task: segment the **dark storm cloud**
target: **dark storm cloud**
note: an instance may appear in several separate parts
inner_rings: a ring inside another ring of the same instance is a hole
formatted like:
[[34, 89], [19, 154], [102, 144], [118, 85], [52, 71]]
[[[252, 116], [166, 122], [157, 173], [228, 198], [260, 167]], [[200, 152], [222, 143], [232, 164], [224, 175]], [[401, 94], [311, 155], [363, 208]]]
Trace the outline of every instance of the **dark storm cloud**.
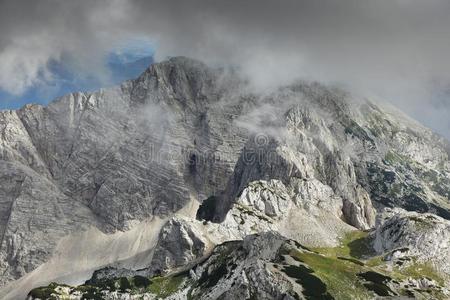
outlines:
[[273, 1], [265, 0], [217, 1], [213, 0], [159, 1], [130, 0], [64, 1], [12, 1], [2, 2], [0, 17], [0, 87], [19, 93], [31, 85], [43, 80], [51, 80], [51, 74], [47, 74], [45, 66], [49, 59], [60, 59], [64, 54], [77, 58], [77, 67], [89, 69], [101, 74], [100, 58], [116, 41], [132, 36], [147, 36], [155, 41], [157, 58], [162, 59], [170, 55], [186, 55], [216, 64], [229, 64], [238, 66], [256, 89], [271, 88], [299, 78], [341, 84], [359, 92], [385, 98], [427, 124], [448, 136], [448, 88], [450, 81], [450, 17], [450, 1], [438, 0], [421, 1], [411, 0], [321, 0]]

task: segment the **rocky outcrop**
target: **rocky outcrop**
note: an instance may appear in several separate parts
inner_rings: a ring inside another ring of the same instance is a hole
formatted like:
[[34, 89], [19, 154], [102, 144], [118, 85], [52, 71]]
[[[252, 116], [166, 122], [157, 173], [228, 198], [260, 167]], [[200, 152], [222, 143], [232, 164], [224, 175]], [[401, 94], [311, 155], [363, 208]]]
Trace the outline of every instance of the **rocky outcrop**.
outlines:
[[380, 223], [375, 232], [373, 245], [375, 250], [380, 253], [388, 253], [385, 259], [396, 261], [400, 260], [407, 261], [414, 259], [416, 261], [432, 264], [435, 268], [445, 273], [450, 274], [450, 263], [448, 258], [450, 257], [450, 222], [432, 214], [421, 214], [413, 212], [408, 212], [398, 209], [386, 211], [380, 221]]
[[165, 275], [176, 271], [180, 272], [189, 268], [209, 256], [215, 246], [226, 242], [244, 239], [246, 236], [265, 232], [269, 230], [281, 233], [288, 237], [317, 246], [331, 246], [338, 245], [340, 237], [353, 229], [338, 217], [342, 207], [332, 205], [338, 203], [339, 198], [334, 195], [330, 188], [322, 185], [317, 181], [296, 183], [297, 194], [287, 189], [281, 181], [276, 180], [251, 182], [243, 191], [227, 214], [223, 222], [219, 223], [207, 222], [183, 216], [178, 214], [167, 221], [161, 230], [155, 247], [148, 259], [147, 267], [136, 270], [126, 270], [112, 266], [104, 268], [95, 272], [91, 281], [96, 282], [105, 278], [136, 275], [143, 276]]
[[[195, 276], [198, 280], [197, 287], [191, 290], [191, 295], [198, 299], [216, 299], [220, 298], [227, 299], [244, 297], [262, 299], [295, 299], [296, 293], [289, 279], [282, 276], [277, 276], [274, 272], [271, 264], [281, 260], [280, 248], [286, 243], [286, 239], [273, 232], [269, 232], [258, 236], [249, 236], [242, 242], [230, 242], [217, 247], [214, 252], [205, 263], [197, 267], [194, 272]], [[273, 280], [275, 276], [278, 280]]]
[[351, 224], [358, 228], [363, 229], [369, 229], [374, 227], [375, 221], [375, 211], [373, 208], [369, 195], [365, 190], [358, 186], [355, 190], [355, 196], [353, 200], [345, 199], [343, 202], [343, 214], [347, 221]]
[[251, 183], [248, 187], [243, 190], [237, 202], [239, 204], [246, 206], [252, 207], [259, 212], [264, 214], [267, 216], [278, 220], [283, 218], [287, 213], [287, 211], [290, 206], [291, 199], [286, 190], [285, 186], [279, 181], [275, 180], [268, 181], [270, 182], [259, 181]]
[[62, 193], [51, 181], [44, 177], [39, 175], [33, 170], [22, 165], [8, 162], [0, 161], [1, 185], [0, 190], [0, 236], [1, 240], [0, 247], [0, 269], [2, 273], [0, 283], [4, 284], [13, 278], [18, 278], [31, 271], [51, 257], [54, 248], [59, 240], [74, 230], [84, 230], [90, 225], [97, 225], [94, 215], [89, 209], [80, 203], [73, 201]]
[[[0, 286], [29, 272], [50, 258], [61, 237], [94, 226], [106, 233], [129, 229], [142, 220], [169, 216], [193, 200], [197, 201], [224, 188], [227, 177], [231, 174], [240, 149], [242, 130], [229, 126], [230, 120], [224, 116], [237, 114], [239, 103], [215, 106], [225, 92], [216, 82], [217, 72], [196, 61], [183, 58], [177, 58], [151, 67], [136, 80], [127, 82], [118, 87], [89, 94], [77, 93], [64, 96], [45, 107], [38, 105], [28, 105], [17, 111], [0, 111], [0, 149], [1, 177], [5, 179], [0, 186], [0, 193], [5, 195], [0, 202], [0, 256], [5, 258], [0, 262]], [[216, 163], [215, 158], [220, 156], [220, 163]]]
[[187, 220], [177, 218], [173, 218], [162, 228], [149, 268], [146, 272], [148, 274], [163, 274], [176, 269], [176, 268], [183, 267], [196, 263], [197, 259], [202, 258], [212, 246], [206, 236], [194, 226]]
[[[181, 279], [175, 288], [164, 299], [184, 299], [188, 298], [199, 299], [234, 299], [244, 297], [249, 298], [253, 297], [259, 299], [297, 299], [303, 289], [285, 274], [274, 267], [274, 263], [283, 263], [282, 253], [288, 253], [290, 249], [296, 249], [295, 243], [287, 240], [275, 232], [268, 232], [261, 235], [248, 237], [243, 241], [230, 241], [217, 246], [205, 262], [199, 264], [189, 273], [174, 275]], [[116, 290], [114, 281], [110, 282], [103, 281], [103, 289], [91, 288], [92, 294], [100, 295], [104, 299], [135, 299], [121, 287], [119, 282]], [[49, 290], [35, 290], [29, 294], [29, 299], [37, 299], [38, 295], [46, 292], [57, 299], [70, 295], [74, 299], [81, 299], [85, 293], [78, 293], [77, 289], [52, 286]], [[152, 289], [152, 283], [148, 281], [147, 285], [155, 292], [135, 293], [136, 297], [143, 297], [147, 299], [157, 299], [159, 296], [156, 288]], [[128, 292], [132, 288], [140, 289], [134, 276], [133, 284], [128, 283]]]
[[[336, 246], [344, 234], [354, 228], [368, 230], [376, 227], [375, 215], [386, 207], [398, 207], [421, 213], [429, 212], [450, 220], [450, 171], [448, 143], [430, 131], [391, 108], [335, 88], [313, 83], [300, 83], [265, 94], [250, 93], [235, 73], [209, 67], [198, 61], [180, 57], [153, 65], [138, 78], [124, 83], [120, 86], [91, 93], [75, 93], [58, 99], [46, 106], [28, 105], [16, 111], [0, 111], [0, 195], [0, 268], [2, 285], [29, 273], [53, 256], [62, 237], [95, 227], [105, 234], [131, 230], [140, 222], [156, 219], [170, 220], [161, 234], [157, 251], [150, 246], [139, 257], [145, 256], [155, 267], [152, 272], [176, 269], [207, 254], [214, 245], [270, 229], [309, 246]], [[188, 214], [171, 217], [192, 202], [202, 203], [195, 220]], [[205, 229], [217, 234], [205, 234]], [[184, 247], [176, 248], [179, 241]], [[126, 249], [118, 245], [113, 249]]]
[[94, 283], [89, 283], [76, 287], [53, 284], [29, 292], [29, 299], [36, 299], [40, 296], [47, 295], [59, 299], [80, 299], [87, 296], [105, 299], [219, 299], [339, 299], [376, 299], [383, 298], [446, 299], [450, 295], [450, 291], [435, 280], [423, 277], [419, 278], [407, 277], [399, 273], [382, 271], [366, 265], [357, 259], [344, 257], [334, 257], [313, 251], [294, 241], [288, 239], [273, 231], [250, 235], [241, 240], [229, 241], [216, 246], [207, 258], [186, 270], [161, 277], [151, 277], [135, 276], [105, 279]]

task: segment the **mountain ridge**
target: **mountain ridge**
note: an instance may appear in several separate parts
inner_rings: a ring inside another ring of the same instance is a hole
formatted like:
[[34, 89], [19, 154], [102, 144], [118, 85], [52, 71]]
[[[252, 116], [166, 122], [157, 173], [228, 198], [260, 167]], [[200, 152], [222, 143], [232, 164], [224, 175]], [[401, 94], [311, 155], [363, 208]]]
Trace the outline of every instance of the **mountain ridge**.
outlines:
[[[0, 187], [2, 195], [17, 195], [11, 199], [3, 197], [0, 213], [2, 240], [0, 246], [2, 285], [12, 282], [4, 291], [15, 292], [14, 280], [41, 271], [60, 249], [62, 239], [95, 229], [99, 239], [142, 226], [152, 236], [131, 250], [119, 243], [116, 250], [93, 263], [92, 268], [99, 269], [113, 265], [119, 257], [126, 261], [122, 267], [131, 270], [138, 260], [145, 268], [162, 263], [172, 249], [158, 234], [177, 212], [187, 219], [184, 231], [203, 232], [207, 227], [216, 232], [220, 238], [205, 243], [204, 250], [188, 257], [202, 258], [213, 245], [265, 231], [263, 224], [307, 246], [337, 246], [345, 231], [377, 229], [376, 217], [381, 215], [386, 207], [398, 207], [421, 213], [430, 212], [450, 220], [450, 170], [448, 144], [430, 130], [365, 99], [359, 99], [347, 92], [315, 83], [300, 83], [260, 95], [247, 90], [243, 81], [232, 72], [211, 68], [200, 62], [179, 56], [151, 66], [142, 75], [119, 86], [89, 94], [75, 93], [62, 97], [46, 106], [28, 105], [17, 111], [0, 111], [1, 147], [0, 174], [12, 182], [5, 181]], [[44, 277], [41, 282], [23, 280], [29, 289], [45, 282]], [[184, 234], [173, 237], [175, 242], [184, 239]], [[138, 258], [139, 253], [149, 253], [147, 259]], [[89, 253], [76, 259], [89, 260]], [[182, 229], [171, 230], [166, 238]], [[172, 255], [178, 261], [183, 253]], [[125, 241], [129, 242], [134, 239], [132, 233]], [[149, 228], [139, 224], [149, 221]]]

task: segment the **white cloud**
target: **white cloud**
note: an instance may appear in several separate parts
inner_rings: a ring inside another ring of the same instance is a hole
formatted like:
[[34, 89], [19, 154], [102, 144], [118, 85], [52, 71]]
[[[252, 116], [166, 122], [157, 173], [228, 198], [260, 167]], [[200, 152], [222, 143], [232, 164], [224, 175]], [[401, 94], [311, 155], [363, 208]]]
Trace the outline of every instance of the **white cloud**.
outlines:
[[41, 42], [41, 37], [37, 36], [29, 37], [17, 38], [10, 44], [6, 46], [0, 54], [0, 87], [13, 94], [22, 94], [28, 88], [43, 81], [50, 79], [51, 74], [47, 70], [46, 65], [49, 58], [48, 53], [50, 52], [49, 45]]
[[[102, 65], [104, 55], [121, 41], [136, 37], [146, 37], [155, 41], [157, 58], [163, 59], [167, 56], [184, 55], [217, 64], [231, 64], [237, 66], [257, 89], [267, 89], [300, 78], [343, 84], [362, 93], [371, 93], [388, 99], [415, 117], [443, 133], [449, 132], [448, 124], [431, 120], [441, 119], [442, 111], [450, 113], [447, 95], [442, 93], [450, 83], [450, 61], [447, 56], [450, 51], [450, 2], [446, 0], [381, 0], [377, 1], [363, 0], [306, 0], [290, 1], [252, 0], [240, 1], [188, 0], [184, 1], [162, 0], [89, 0], [69, 1], [45, 0], [34, 1], [6, 0], [0, 6], [0, 88], [19, 94], [29, 87], [49, 79], [45, 68], [49, 60], [70, 56], [76, 69], [98, 75], [106, 73]], [[440, 94], [438, 104], [436, 94]]]

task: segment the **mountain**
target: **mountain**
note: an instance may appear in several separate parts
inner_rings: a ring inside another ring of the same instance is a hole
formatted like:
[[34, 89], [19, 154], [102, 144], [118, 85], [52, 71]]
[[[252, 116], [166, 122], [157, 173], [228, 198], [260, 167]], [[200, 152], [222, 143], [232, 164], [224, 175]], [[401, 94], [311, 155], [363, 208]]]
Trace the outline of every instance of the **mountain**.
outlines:
[[149, 67], [142, 75], [119, 86], [90, 94], [76, 93], [59, 98], [47, 106], [27, 105], [18, 110], [0, 112], [0, 175], [3, 179], [0, 186], [0, 247], [1, 297], [9, 299], [28, 296], [32, 299], [68, 298], [132, 299], [165, 297], [171, 299], [335, 299], [401, 296], [428, 299], [449, 297], [450, 215], [450, 148], [448, 142], [387, 104], [381, 104], [337, 88], [314, 83], [300, 82], [269, 93], [257, 93], [248, 89], [245, 82], [234, 71], [209, 67], [201, 62], [182, 57], [176, 57]]
[[95, 91], [101, 87], [117, 85], [128, 79], [138, 77], [153, 61], [153, 56], [131, 56], [124, 54], [119, 55], [110, 54], [104, 65], [105, 73], [102, 77], [97, 74], [89, 74], [74, 67], [73, 57], [65, 57], [58, 61], [52, 60], [47, 64], [48, 72], [52, 74], [52, 78], [51, 82], [44, 82], [28, 90], [23, 95], [13, 95], [5, 91], [0, 89], [0, 109], [10, 108], [19, 108], [28, 103], [33, 102], [43, 104], [47, 104], [51, 99], [77, 91]]
[[138, 75], [150, 65], [153, 64], [154, 61], [152, 56], [146, 56], [138, 58], [131, 58], [129, 62], [128, 60], [123, 61], [118, 57], [112, 56], [109, 61], [108, 66], [112, 74], [111, 75], [113, 83], [119, 83], [128, 79], [136, 77]]

